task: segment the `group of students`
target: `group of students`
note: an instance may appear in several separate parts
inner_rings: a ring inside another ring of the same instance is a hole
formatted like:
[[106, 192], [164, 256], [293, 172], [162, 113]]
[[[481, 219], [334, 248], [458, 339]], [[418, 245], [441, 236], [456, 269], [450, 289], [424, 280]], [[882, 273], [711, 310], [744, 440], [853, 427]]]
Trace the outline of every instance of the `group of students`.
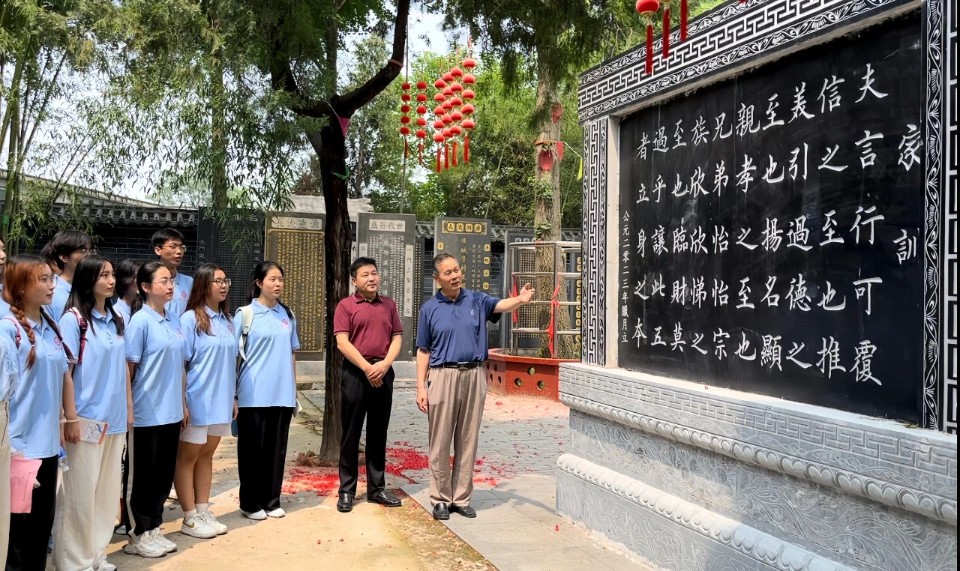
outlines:
[[[57, 570], [113, 570], [105, 555], [120, 511], [125, 508], [130, 537], [125, 552], [145, 557], [160, 557], [178, 548], [160, 533], [164, 503], [173, 484], [184, 513], [180, 531], [196, 538], [212, 538], [228, 530], [210, 511], [213, 457], [221, 437], [231, 435], [231, 422], [236, 426], [241, 512], [253, 521], [285, 516], [280, 499], [289, 425], [296, 405], [294, 353], [299, 347], [295, 315], [280, 300], [284, 285], [284, 270], [271, 260], [258, 263], [250, 277], [248, 304], [231, 315], [226, 298], [232, 281], [218, 264], [202, 264], [192, 278], [178, 271], [186, 250], [182, 233], [169, 227], [153, 234], [154, 262], [123, 261], [117, 264], [96, 254], [90, 236], [75, 230], [60, 231], [38, 255], [19, 255], [8, 260], [0, 242], [0, 499], [0, 551], [8, 570], [43, 570], [52, 534]], [[39, 464], [26, 513], [10, 513], [11, 462]], [[64, 452], [67, 469], [60, 469]]]

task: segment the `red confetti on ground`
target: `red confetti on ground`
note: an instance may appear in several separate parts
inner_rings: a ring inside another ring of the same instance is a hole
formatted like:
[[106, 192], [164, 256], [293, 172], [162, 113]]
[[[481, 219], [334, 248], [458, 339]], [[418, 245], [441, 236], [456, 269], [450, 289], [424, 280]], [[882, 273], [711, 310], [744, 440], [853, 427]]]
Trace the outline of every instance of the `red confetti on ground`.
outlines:
[[554, 530], [555, 532], [559, 532], [560, 528], [559, 524], [557, 525], [555, 525]]
[[[285, 480], [282, 489], [284, 494], [294, 494], [309, 491], [315, 492], [317, 496], [326, 496], [335, 494], [339, 487], [339, 476], [338, 469], [334, 467], [320, 467], [318, 468], [293, 468]], [[363, 467], [360, 472], [364, 472]]]
[[320, 544], [322, 544], [322, 540], [320, 539], [319, 539], [315, 542], [319, 545]]
[[388, 447], [387, 452], [387, 459], [386, 472], [398, 477], [404, 478], [411, 483], [415, 481], [404, 473], [408, 471], [417, 471], [429, 469], [429, 459], [427, 455], [422, 452], [411, 447], [406, 443], [397, 442], [399, 446], [395, 447]]
[[495, 406], [503, 406], [503, 402], [501, 401], [495, 401]]
[[474, 484], [486, 485], [490, 485], [491, 487], [495, 487], [498, 485], [498, 481], [494, 478], [489, 476], [481, 476], [473, 478]]

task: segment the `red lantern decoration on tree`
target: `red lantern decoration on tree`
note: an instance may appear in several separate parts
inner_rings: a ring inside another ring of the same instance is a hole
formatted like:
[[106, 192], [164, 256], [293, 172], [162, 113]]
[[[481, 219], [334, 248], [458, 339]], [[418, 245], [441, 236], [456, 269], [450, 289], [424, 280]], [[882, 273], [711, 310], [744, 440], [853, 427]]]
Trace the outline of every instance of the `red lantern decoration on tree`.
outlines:
[[636, 9], [646, 26], [646, 53], [645, 70], [647, 75], [651, 75], [653, 71], [653, 19], [660, 7], [660, 0], [637, 0], [636, 5]]

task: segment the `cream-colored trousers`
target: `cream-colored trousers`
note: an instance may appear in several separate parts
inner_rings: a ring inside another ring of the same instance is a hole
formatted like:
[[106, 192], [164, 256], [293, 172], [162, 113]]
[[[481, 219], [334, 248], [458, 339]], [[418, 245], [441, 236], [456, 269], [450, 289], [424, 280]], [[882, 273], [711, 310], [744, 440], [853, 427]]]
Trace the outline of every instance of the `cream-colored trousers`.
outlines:
[[[430, 368], [428, 380], [429, 465], [431, 470], [430, 487], [430, 498], [433, 505], [441, 502], [461, 506], [468, 506], [472, 496], [474, 467], [477, 451], [479, 433], [487, 388], [484, 369], [481, 365], [474, 369], [466, 370]], [[451, 441], [454, 456], [451, 470], [450, 453]]]

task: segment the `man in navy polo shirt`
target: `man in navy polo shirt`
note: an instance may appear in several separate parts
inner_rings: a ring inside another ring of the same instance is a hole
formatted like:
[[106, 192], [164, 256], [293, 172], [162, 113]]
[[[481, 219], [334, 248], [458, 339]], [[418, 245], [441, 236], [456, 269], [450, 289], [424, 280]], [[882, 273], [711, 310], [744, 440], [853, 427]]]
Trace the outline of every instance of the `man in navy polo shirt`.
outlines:
[[390, 507], [398, 507], [402, 502], [385, 490], [385, 461], [388, 424], [391, 412], [394, 375], [392, 364], [400, 353], [402, 342], [402, 327], [396, 304], [391, 298], [378, 294], [380, 279], [375, 260], [361, 256], [351, 264], [350, 271], [355, 293], [339, 302], [334, 314], [334, 333], [338, 349], [343, 355], [341, 408], [342, 432], [339, 469], [340, 484], [337, 508], [340, 512], [351, 512], [357, 486], [359, 443], [365, 415], [367, 424], [365, 453], [366, 459], [367, 501]]
[[[457, 258], [443, 252], [433, 259], [433, 276], [440, 288], [436, 295], [426, 302], [420, 310], [416, 341], [417, 349], [417, 403], [420, 410], [428, 414], [429, 433], [430, 495], [435, 520], [447, 520], [450, 510], [470, 519], [477, 516], [470, 504], [473, 488], [473, 469], [476, 457], [479, 431], [487, 388], [482, 365], [487, 358], [487, 321], [497, 321], [502, 313], [509, 312], [531, 301], [536, 291], [527, 283], [517, 296], [502, 300], [463, 288], [463, 275]], [[453, 467], [451, 471], [450, 452], [451, 440], [454, 444]]]

